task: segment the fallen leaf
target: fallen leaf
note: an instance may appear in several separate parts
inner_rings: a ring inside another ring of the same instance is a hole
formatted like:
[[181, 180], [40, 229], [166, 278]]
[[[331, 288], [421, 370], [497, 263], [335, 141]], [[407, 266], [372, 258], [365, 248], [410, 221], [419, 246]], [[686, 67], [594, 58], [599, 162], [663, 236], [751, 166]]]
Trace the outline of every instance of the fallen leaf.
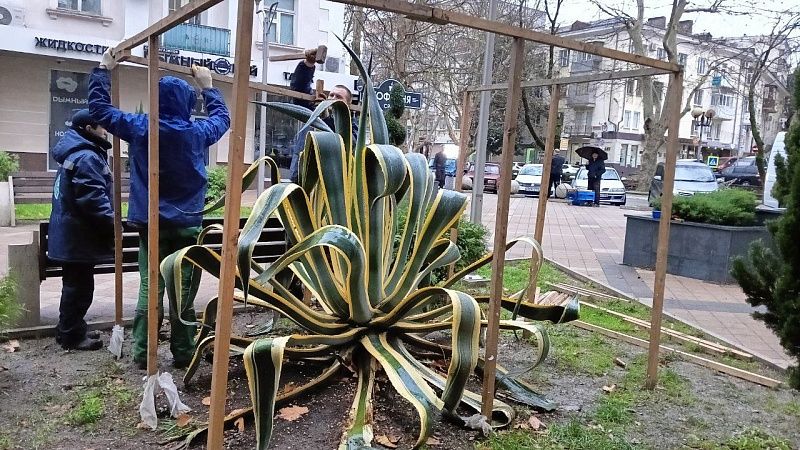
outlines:
[[436, 446], [441, 444], [441, 441], [434, 437], [429, 437], [426, 442], [427, 445]]
[[211, 404], [211, 397], [209, 396], [202, 398], [202, 404], [206, 406], [210, 406]]
[[602, 387], [602, 390], [607, 393], [611, 393], [611, 392], [615, 391], [616, 387], [615, 383], [611, 385], [606, 385]]
[[307, 407], [294, 405], [293, 406], [285, 407], [278, 411], [278, 417], [284, 420], [289, 421], [296, 421], [305, 414], [309, 412], [309, 410]]
[[181, 428], [182, 428], [186, 426], [192, 421], [192, 417], [190, 415], [186, 414], [180, 414], [176, 420], [176, 425]]
[[234, 421], [234, 425], [237, 427], [239, 432], [244, 432], [245, 426], [244, 418], [242, 417], [241, 417]]
[[20, 346], [19, 341], [17, 340], [11, 340], [4, 344], [3, 343], [2, 347], [5, 352], [12, 353], [18, 350]]
[[614, 364], [622, 368], [626, 368], [627, 364], [625, 361], [619, 358], [615, 358], [614, 360]]
[[530, 426], [532, 430], [537, 431], [541, 428], [546, 428], [546, 425], [542, 422], [535, 416], [531, 416], [528, 421], [528, 423]]
[[397, 448], [396, 442], [400, 439], [393, 436], [381, 435], [376, 437], [376, 442], [388, 448], [392, 449]]

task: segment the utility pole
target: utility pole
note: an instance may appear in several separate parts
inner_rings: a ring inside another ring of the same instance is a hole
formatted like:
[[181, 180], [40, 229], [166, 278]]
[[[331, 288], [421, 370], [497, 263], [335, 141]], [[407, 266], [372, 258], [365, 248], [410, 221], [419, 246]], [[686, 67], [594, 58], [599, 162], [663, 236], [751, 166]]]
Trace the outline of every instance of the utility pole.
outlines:
[[[263, 8], [257, 12], [263, 14], [263, 20], [262, 29], [263, 33], [262, 40], [262, 84], [268, 84], [267, 68], [269, 59], [269, 32], [278, 4], [276, 1], [270, 5], [268, 9]], [[265, 106], [260, 109], [260, 122], [259, 145], [260, 150], [258, 154], [254, 155], [256, 160], [266, 155], [266, 131], [267, 119], [266, 121], [267, 110]], [[264, 190], [265, 168], [263, 162], [258, 165], [257, 182], [257, 194], [260, 197]], [[267, 102], [267, 91], [261, 91], [261, 102]], [[271, 180], [271, 185], [281, 181], [279, 180]], [[265, 1], [264, 6], [267, 6]]]
[[[475, 174], [473, 181], [470, 219], [473, 223], [480, 224], [482, 211], [484, 184], [484, 170], [486, 159], [486, 148], [488, 129], [489, 112], [491, 97], [491, 91], [481, 91], [478, 120], [476, 141]], [[493, 55], [495, 44], [495, 33], [487, 32], [485, 47], [482, 80], [482, 85], [486, 86], [492, 83]], [[489, 0], [489, 20], [495, 20], [497, 5], [496, 0]]]

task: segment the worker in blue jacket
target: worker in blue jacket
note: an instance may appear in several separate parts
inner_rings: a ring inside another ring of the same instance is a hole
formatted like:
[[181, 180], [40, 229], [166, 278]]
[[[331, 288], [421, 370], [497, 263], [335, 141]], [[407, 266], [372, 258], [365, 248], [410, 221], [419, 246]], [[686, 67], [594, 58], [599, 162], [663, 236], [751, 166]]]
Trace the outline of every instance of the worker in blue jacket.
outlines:
[[[212, 87], [211, 73], [206, 67], [192, 67], [194, 79], [201, 88], [208, 115], [204, 120], [190, 120], [191, 111], [196, 101], [195, 89], [182, 79], [170, 76], [161, 77], [159, 84], [159, 246], [159, 260], [185, 247], [195, 244], [201, 228], [202, 217], [197, 214], [185, 214], [202, 210], [207, 188], [205, 157], [208, 147], [221, 139], [230, 126], [230, 115], [220, 91]], [[148, 290], [149, 286], [147, 258], [148, 188], [148, 114], [125, 113], [111, 105], [109, 91], [109, 71], [116, 63], [108, 50], [104, 55], [100, 66], [92, 71], [89, 84], [89, 109], [93, 117], [111, 133], [128, 142], [131, 167], [131, 180], [128, 219], [129, 225], [140, 230], [139, 264], [140, 286], [132, 333], [134, 340], [132, 352], [134, 361], [141, 369], [146, 367]], [[171, 336], [170, 341], [174, 367], [185, 368], [194, 354], [196, 327], [183, 324], [175, 307], [170, 307]], [[183, 319], [188, 322], [196, 321], [192, 301], [196, 293], [192, 288], [191, 270], [187, 268], [183, 274], [182, 297], [190, 302], [183, 313]], [[163, 318], [164, 279], [159, 276], [159, 316]]]
[[106, 130], [93, 120], [88, 110], [84, 109], [73, 114], [70, 127], [50, 152], [59, 166], [53, 189], [52, 208], [48, 233], [48, 258], [61, 263], [63, 271], [62, 279], [63, 283], [59, 312], [56, 340], [64, 349], [95, 350], [103, 348], [97, 332], [88, 332], [84, 317], [92, 302], [94, 289], [93, 267], [97, 264], [113, 261], [113, 208], [111, 200], [112, 179], [107, 161], [107, 150], [112, 146], [106, 139]]

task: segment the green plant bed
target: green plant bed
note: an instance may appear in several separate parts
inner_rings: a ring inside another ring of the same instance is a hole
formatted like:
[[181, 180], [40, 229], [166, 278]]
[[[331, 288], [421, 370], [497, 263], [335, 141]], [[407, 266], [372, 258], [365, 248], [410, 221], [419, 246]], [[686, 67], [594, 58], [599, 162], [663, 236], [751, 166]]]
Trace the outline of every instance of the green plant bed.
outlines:
[[[673, 200], [672, 217], [689, 222], [733, 226], [751, 226], [757, 224], [756, 215], [757, 196], [754, 192], [736, 188], [730, 188], [708, 193], [699, 193], [692, 196], [675, 196]], [[660, 198], [654, 202], [654, 208], [660, 211]]]

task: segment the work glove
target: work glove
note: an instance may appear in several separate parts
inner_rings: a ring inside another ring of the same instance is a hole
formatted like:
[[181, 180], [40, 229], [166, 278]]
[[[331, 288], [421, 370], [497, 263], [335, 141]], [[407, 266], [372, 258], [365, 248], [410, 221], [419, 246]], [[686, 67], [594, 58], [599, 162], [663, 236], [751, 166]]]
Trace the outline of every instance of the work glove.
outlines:
[[208, 89], [212, 88], [212, 80], [211, 73], [209, 69], [205, 67], [194, 65], [192, 65], [192, 74], [195, 80], [199, 86], [203, 89]]
[[109, 47], [102, 56], [102, 59], [100, 65], [101, 68], [105, 68], [111, 70], [116, 66], [116, 62], [112, 55], [112, 48]]

